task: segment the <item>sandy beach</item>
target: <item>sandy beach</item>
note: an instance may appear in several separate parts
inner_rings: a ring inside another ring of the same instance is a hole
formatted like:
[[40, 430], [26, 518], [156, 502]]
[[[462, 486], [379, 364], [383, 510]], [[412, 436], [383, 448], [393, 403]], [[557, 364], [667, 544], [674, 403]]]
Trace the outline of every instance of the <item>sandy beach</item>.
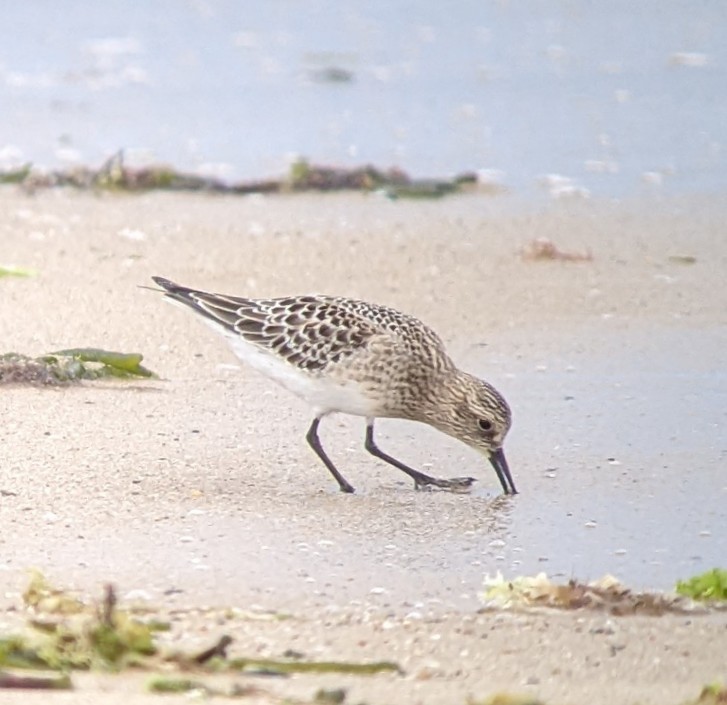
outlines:
[[[0, 279], [1, 352], [37, 355], [73, 346], [140, 352], [158, 380], [92, 382], [67, 388], [0, 387], [0, 634], [14, 625], [29, 567], [38, 567], [55, 584], [96, 596], [105, 582], [114, 582], [121, 597], [180, 612], [169, 640], [196, 646], [231, 633], [234, 653], [279, 657], [289, 648], [319, 659], [394, 660], [405, 675], [305, 676], [263, 682], [277, 696], [310, 699], [320, 687], [347, 687], [349, 702], [459, 704], [501, 691], [530, 693], [552, 704], [677, 703], [696, 697], [704, 684], [727, 678], [727, 615], [611, 616], [598, 612], [479, 613], [483, 578], [501, 571], [507, 578], [545, 571], [558, 582], [613, 573], [634, 589], [671, 589], [676, 580], [724, 564], [727, 439], [725, 198], [721, 195], [615, 203], [570, 199], [524, 208], [508, 197], [459, 196], [437, 201], [391, 201], [375, 195], [220, 196], [88, 194], [58, 189], [28, 195], [8, 186], [0, 189], [0, 263], [35, 269], [35, 277]], [[378, 435], [382, 448], [433, 475], [478, 477], [472, 493], [416, 492], [404, 476], [364, 453], [362, 419], [332, 416], [321, 425], [321, 439], [357, 492], [345, 497], [304, 443], [311, 414], [301, 401], [243, 366], [210, 330], [148, 289], [153, 274], [212, 291], [254, 296], [317, 292], [365, 298], [415, 314], [440, 333], [457, 363], [500, 388], [513, 407], [515, 423], [505, 449], [521, 495], [503, 499], [494, 472], [474, 452], [426, 427], [384, 420]], [[74, 675], [75, 693], [1, 695], [6, 703], [158, 703], [145, 689], [142, 675]], [[520, 253], [535, 238], [548, 238], [563, 252], [590, 253], [589, 261], [527, 261]], [[205, 608], [286, 613], [289, 620], [217, 619], [198, 611]]]

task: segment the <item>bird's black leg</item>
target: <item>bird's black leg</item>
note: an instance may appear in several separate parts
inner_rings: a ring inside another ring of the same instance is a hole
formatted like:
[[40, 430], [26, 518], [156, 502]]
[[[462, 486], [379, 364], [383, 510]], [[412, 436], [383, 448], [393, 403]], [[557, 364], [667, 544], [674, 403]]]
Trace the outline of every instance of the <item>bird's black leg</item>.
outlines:
[[456, 478], [445, 480], [429, 476], [419, 471], [413, 469], [380, 450], [374, 440], [374, 419], [368, 419], [366, 428], [365, 447], [368, 452], [390, 464], [409, 475], [415, 481], [415, 489], [418, 490], [426, 486], [432, 485], [438, 487], [450, 489], [462, 489], [471, 486], [475, 479], [470, 477]]
[[322, 448], [317, 432], [318, 426], [320, 422], [320, 418], [316, 417], [313, 421], [306, 436], [306, 440], [314, 451], [334, 477], [338, 483], [341, 491], [345, 493], [353, 493], [355, 490], [340, 473]]

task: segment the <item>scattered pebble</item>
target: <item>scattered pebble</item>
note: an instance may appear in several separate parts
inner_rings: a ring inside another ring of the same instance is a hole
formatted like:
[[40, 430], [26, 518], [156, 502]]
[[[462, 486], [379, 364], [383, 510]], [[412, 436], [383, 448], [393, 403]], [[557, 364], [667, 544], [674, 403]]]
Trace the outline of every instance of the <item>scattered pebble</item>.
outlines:
[[659, 172], [653, 171], [646, 171], [641, 174], [641, 180], [645, 183], [660, 186], [663, 182], [663, 174]]
[[118, 231], [118, 235], [127, 239], [135, 241], [142, 241], [147, 238], [146, 234], [140, 230], [125, 227]]
[[148, 601], [152, 599], [152, 595], [148, 591], [141, 589], [132, 589], [126, 593], [123, 597], [124, 600], [135, 601]]
[[590, 251], [578, 252], [567, 252], [559, 249], [550, 239], [540, 237], [533, 240], [520, 250], [520, 255], [523, 260], [530, 261], [549, 261], [582, 262], [591, 261], [593, 258]]
[[586, 171], [593, 173], [600, 173], [615, 174], [619, 172], [619, 167], [618, 163], [612, 160], [603, 160], [589, 159], [584, 162], [584, 167]]
[[708, 63], [708, 58], [706, 54], [697, 52], [673, 52], [669, 58], [669, 64], [673, 66], [682, 66], [696, 68], [700, 68], [706, 66]]
[[547, 190], [551, 197], [556, 199], [567, 198], [577, 198], [586, 199], [590, 198], [590, 191], [584, 187], [578, 184], [572, 178], [556, 174], [548, 174], [538, 179], [539, 184]]

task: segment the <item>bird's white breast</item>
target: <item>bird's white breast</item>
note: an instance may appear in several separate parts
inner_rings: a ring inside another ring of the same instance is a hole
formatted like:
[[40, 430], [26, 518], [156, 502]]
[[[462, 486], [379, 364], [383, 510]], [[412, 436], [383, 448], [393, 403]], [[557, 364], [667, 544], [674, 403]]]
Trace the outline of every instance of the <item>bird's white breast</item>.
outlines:
[[368, 417], [376, 415], [376, 400], [367, 395], [359, 383], [354, 380], [344, 382], [326, 375], [313, 375], [299, 368], [279, 357], [272, 352], [247, 341], [239, 335], [208, 319], [203, 319], [209, 325], [224, 336], [237, 356], [246, 363], [266, 376], [272, 379], [310, 404], [318, 415], [337, 411], [353, 415]]

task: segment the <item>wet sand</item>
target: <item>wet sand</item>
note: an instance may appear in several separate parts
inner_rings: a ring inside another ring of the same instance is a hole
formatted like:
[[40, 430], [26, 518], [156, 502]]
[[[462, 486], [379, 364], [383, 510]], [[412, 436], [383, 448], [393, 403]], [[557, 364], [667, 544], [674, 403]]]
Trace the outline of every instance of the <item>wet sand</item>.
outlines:
[[[722, 357], [727, 342], [723, 208], [717, 197], [618, 204], [572, 201], [524, 211], [511, 201], [467, 196], [435, 202], [393, 202], [373, 196], [224, 197], [91, 195], [56, 190], [30, 197], [3, 188], [1, 263], [36, 268], [36, 278], [0, 280], [3, 350], [36, 355], [61, 348], [91, 346], [142, 353], [161, 379], [128, 383], [100, 382], [67, 389], [4, 388], [0, 420], [0, 607], [17, 606], [27, 567], [38, 566], [57, 584], [96, 594], [104, 582], [166, 608], [212, 606], [285, 611], [294, 621], [215, 623], [189, 615], [181, 619], [175, 635], [195, 644], [231, 631], [239, 653], [277, 656], [290, 647], [317, 658], [394, 659], [408, 674], [361, 679], [302, 677], [274, 685], [275, 691], [310, 697], [323, 682], [351, 684], [350, 701], [459, 703], [503, 689], [529, 691], [555, 703], [678, 702], [724, 674], [725, 617], [610, 618], [595, 614], [477, 615], [482, 578], [499, 570], [509, 577], [544, 570], [561, 580], [614, 573], [636, 588], [670, 588], [675, 580], [723, 563], [727, 491], [724, 475], [727, 386]], [[304, 403], [239, 365], [222, 340], [145, 288], [153, 274], [221, 292], [266, 296], [312, 291], [359, 296], [413, 312], [441, 333], [458, 363], [494, 383], [514, 406], [515, 424], [506, 448], [520, 496], [501, 499], [494, 472], [471, 451], [424, 426], [385, 420], [378, 435], [382, 448], [434, 474], [480, 478], [472, 494], [415, 493], [407, 478], [364, 453], [362, 420], [335, 416], [322, 424], [321, 438], [358, 494], [344, 497], [304, 443], [310, 416]], [[138, 678], [86, 677], [83, 695], [53, 695], [54, 702], [149, 701]], [[534, 237], [548, 237], [564, 250], [592, 250], [592, 263], [524, 262], [517, 252]]]

